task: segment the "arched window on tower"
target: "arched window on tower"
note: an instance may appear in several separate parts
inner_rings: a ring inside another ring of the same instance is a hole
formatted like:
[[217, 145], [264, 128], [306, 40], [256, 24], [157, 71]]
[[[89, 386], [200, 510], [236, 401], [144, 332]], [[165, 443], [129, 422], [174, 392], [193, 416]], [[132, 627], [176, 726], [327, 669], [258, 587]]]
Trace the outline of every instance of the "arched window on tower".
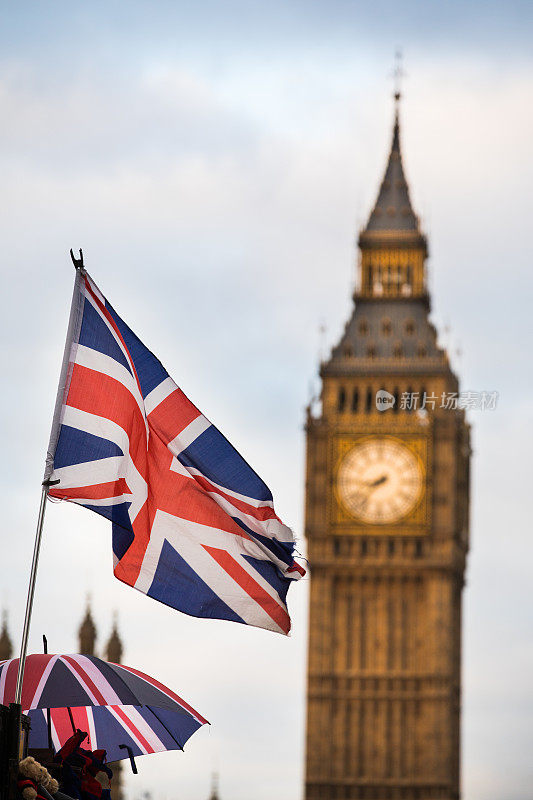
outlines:
[[356, 388], [353, 389], [352, 398], [352, 411], [353, 413], [357, 413], [359, 405], [359, 390]]
[[372, 408], [372, 391], [371, 387], [368, 387], [367, 390], [366, 394], [365, 411], [366, 413], [370, 413]]
[[394, 403], [393, 409], [394, 413], [398, 413], [400, 404], [400, 395], [398, 387], [395, 387], [393, 393], [395, 402]]
[[396, 358], [402, 358], [404, 355], [404, 353], [402, 345], [398, 343], [394, 346], [393, 355]]
[[337, 406], [338, 412], [341, 413], [345, 410], [346, 400], [346, 392], [345, 388], [341, 386], [338, 391]]

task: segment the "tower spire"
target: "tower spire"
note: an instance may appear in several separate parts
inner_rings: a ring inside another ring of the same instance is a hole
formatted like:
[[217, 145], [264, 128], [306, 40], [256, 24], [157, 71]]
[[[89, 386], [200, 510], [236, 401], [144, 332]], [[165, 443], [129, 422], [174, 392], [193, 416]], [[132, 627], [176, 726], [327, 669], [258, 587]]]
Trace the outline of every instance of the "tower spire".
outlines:
[[0, 661], [10, 659], [12, 655], [12, 643], [9, 635], [7, 623], [7, 610], [4, 609], [2, 616], [2, 628], [0, 634]]
[[354, 296], [383, 298], [398, 297], [427, 297], [425, 261], [428, 254], [426, 238], [420, 228], [419, 220], [412, 206], [409, 189], [404, 171], [401, 149], [399, 107], [401, 96], [400, 80], [403, 75], [400, 58], [401, 54], [397, 52], [397, 61], [394, 73], [394, 119], [391, 145], [386, 167], [375, 204], [369, 216], [366, 226], [360, 233], [358, 242], [361, 252], [359, 268], [359, 289]]
[[95, 655], [96, 629], [92, 616], [91, 609], [91, 601], [90, 596], [88, 596], [85, 616], [78, 630], [79, 648], [79, 653], [86, 655]]
[[115, 610], [113, 617], [113, 625], [111, 634], [106, 646], [106, 660], [115, 663], [122, 663], [123, 645], [118, 630], [118, 616]]
[[210, 800], [219, 800], [218, 786], [219, 780], [219, 776], [217, 771], [214, 771], [212, 775], [212, 789], [211, 791]]
[[381, 183], [377, 199], [362, 235], [383, 232], [397, 232], [402, 235], [411, 232], [420, 237], [419, 220], [413, 209], [408, 186], [404, 171], [400, 144], [399, 93], [395, 92], [395, 108], [392, 141], [384, 176]]
[[401, 98], [401, 83], [402, 79], [405, 75], [402, 64], [403, 60], [403, 54], [401, 49], [397, 49], [395, 55], [395, 67], [393, 72], [394, 84], [394, 90], [395, 110], [396, 118], [398, 118], [399, 112], [399, 105]]

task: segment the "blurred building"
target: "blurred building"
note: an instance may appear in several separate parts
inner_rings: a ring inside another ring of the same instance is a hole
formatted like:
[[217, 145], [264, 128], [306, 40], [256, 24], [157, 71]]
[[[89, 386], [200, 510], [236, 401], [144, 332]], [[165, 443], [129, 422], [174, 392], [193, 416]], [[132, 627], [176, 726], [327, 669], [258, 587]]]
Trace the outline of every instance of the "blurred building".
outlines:
[[0, 661], [6, 660], [11, 658], [13, 654], [12, 642], [8, 632], [7, 619], [7, 611], [3, 610], [2, 629], [0, 633]]
[[212, 785], [211, 792], [209, 800], [220, 800], [218, 788], [218, 773], [214, 772], [212, 778]]
[[451, 800], [459, 797], [461, 657], [461, 598], [469, 533], [469, 429], [458, 403], [458, 382], [429, 318], [430, 300], [427, 285], [427, 241], [412, 206], [402, 163], [397, 93], [391, 150], [375, 205], [359, 238], [358, 280], [353, 311], [342, 336], [321, 368], [321, 408], [308, 411], [307, 427], [306, 532], [311, 570], [307, 705], [306, 800], [354, 799], [361, 800]]
[[[95, 648], [97, 636], [97, 629], [92, 616], [90, 602], [88, 602], [86, 612], [78, 630], [79, 653], [86, 655], [97, 655]], [[113, 622], [112, 632], [105, 646], [101, 657], [105, 660], [115, 663], [122, 663], [123, 647], [118, 631], [116, 617]], [[113, 779], [111, 785], [111, 800], [124, 800], [123, 784], [123, 763], [119, 762], [110, 762], [109, 766], [113, 772]]]

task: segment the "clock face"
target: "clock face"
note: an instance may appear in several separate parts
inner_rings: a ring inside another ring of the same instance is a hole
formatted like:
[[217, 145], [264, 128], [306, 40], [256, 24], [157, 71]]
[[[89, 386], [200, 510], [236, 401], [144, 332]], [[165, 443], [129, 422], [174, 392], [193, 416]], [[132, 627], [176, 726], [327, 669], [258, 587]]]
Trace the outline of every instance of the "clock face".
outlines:
[[407, 515], [415, 506], [420, 498], [423, 490], [423, 471], [418, 458], [413, 452], [399, 441], [386, 438], [373, 438], [353, 447], [342, 460], [338, 474], [338, 491], [343, 504], [350, 513], [364, 522], [374, 524], [388, 524], [396, 522]]

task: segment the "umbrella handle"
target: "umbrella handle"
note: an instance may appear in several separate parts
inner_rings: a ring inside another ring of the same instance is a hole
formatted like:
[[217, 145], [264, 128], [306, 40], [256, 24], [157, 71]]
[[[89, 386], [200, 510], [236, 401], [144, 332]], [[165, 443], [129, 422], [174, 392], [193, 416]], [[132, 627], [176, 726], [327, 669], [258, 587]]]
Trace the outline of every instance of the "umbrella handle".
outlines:
[[120, 744], [118, 748], [127, 750], [129, 757], [132, 770], [133, 774], [138, 774], [138, 771], [135, 762], [132, 748], [128, 745], [122, 744]]

